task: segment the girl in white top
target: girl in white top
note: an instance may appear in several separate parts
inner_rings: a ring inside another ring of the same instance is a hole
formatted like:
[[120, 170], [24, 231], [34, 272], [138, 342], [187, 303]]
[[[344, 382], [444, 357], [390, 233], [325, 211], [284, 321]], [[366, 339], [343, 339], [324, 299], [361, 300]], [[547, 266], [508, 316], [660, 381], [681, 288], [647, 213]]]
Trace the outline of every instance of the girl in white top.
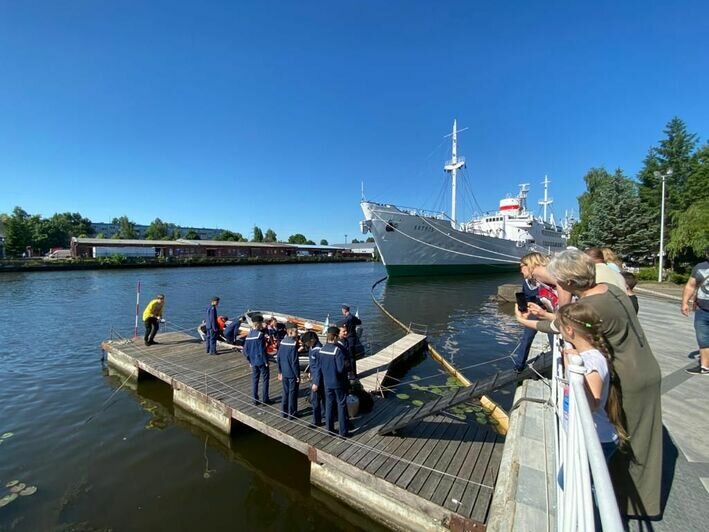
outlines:
[[587, 395], [598, 434], [606, 459], [610, 458], [615, 451], [626, 446], [628, 438], [623, 422], [620, 383], [614, 369], [612, 350], [600, 330], [601, 319], [595, 309], [581, 302], [564, 305], [558, 310], [559, 328], [565, 341], [573, 345], [573, 349], [566, 349], [564, 355], [577, 354], [582, 358], [586, 371], [585, 378]]

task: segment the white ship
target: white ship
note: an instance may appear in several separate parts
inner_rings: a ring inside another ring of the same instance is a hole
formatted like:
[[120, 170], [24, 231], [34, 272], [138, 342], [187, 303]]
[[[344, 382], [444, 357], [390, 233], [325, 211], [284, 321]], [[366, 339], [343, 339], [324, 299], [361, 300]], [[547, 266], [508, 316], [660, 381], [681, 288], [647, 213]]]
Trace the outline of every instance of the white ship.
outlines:
[[456, 218], [457, 171], [465, 166], [465, 160], [457, 155], [457, 126], [454, 120], [452, 135], [452, 156], [444, 168], [452, 177], [452, 203], [450, 216], [440, 212], [432, 212], [363, 200], [361, 204], [365, 219], [361, 224], [362, 233], [372, 233], [382, 260], [390, 276], [477, 273], [516, 270], [523, 255], [534, 250], [549, 254], [566, 248], [566, 230], [555, 223], [553, 216], [547, 217], [548, 207], [554, 201], [548, 197], [548, 178], [544, 179], [544, 199], [538, 202], [543, 208], [543, 217], [539, 218], [527, 210], [526, 200], [529, 189], [527, 184], [520, 185], [518, 196], [500, 200], [499, 211], [472, 218], [469, 222], [459, 223]]

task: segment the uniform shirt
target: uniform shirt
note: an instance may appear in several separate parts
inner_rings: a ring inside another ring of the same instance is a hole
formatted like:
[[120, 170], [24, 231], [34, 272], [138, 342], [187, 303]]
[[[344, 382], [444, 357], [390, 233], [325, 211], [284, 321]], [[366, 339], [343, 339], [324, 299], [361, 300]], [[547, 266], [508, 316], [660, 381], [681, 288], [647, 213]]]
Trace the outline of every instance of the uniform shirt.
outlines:
[[610, 379], [607, 361], [603, 354], [597, 350], [593, 349], [579, 353], [579, 356], [583, 359], [586, 375], [596, 371], [603, 381], [601, 395], [598, 407], [592, 411], [592, 416], [596, 427], [600, 442], [604, 443], [616, 441], [618, 437], [615, 427], [610, 421], [606, 412], [606, 405], [609, 393], [610, 385]]
[[240, 322], [237, 320], [231, 320], [226, 323], [223, 334], [226, 339], [231, 343], [234, 343], [239, 330]]
[[354, 314], [348, 313], [350, 314], [345, 315], [343, 320], [345, 323], [345, 327], [347, 331], [349, 337], [354, 337], [356, 334], [356, 327], [362, 323], [360, 319], [353, 315]]
[[207, 330], [219, 331], [219, 327], [217, 319], [217, 309], [215, 305], [210, 305], [207, 310], [206, 326]]
[[319, 353], [320, 349], [322, 348], [322, 344], [318, 341], [314, 346], [310, 348], [309, 353], [309, 362], [311, 378], [312, 383], [318, 386], [323, 386], [322, 379], [322, 374], [320, 370]]
[[343, 339], [338, 339], [336, 343], [336, 344], [340, 349], [342, 352], [345, 359], [349, 359], [351, 354], [349, 348], [348, 343], [352, 337], [348, 336]]
[[278, 372], [285, 378], [299, 378], [300, 371], [299, 368], [297, 338], [295, 337], [288, 336], [281, 341], [277, 354]]
[[326, 389], [340, 389], [346, 387], [345, 358], [341, 348], [337, 344], [327, 343], [320, 349], [318, 354], [319, 364], [319, 373], [322, 377]]
[[692, 270], [691, 277], [695, 279], [697, 287], [696, 298], [695, 300], [698, 307], [709, 312], [709, 261], [705, 261], [696, 265]]
[[154, 317], [161, 317], [164, 303], [157, 299], [152, 299], [148, 304], [144, 310], [143, 315], [143, 322], [149, 318]]
[[260, 366], [267, 365], [268, 361], [265, 344], [265, 336], [262, 330], [256, 329], [251, 329], [248, 335], [245, 339], [244, 346], [244, 353], [247, 359], [252, 366]]

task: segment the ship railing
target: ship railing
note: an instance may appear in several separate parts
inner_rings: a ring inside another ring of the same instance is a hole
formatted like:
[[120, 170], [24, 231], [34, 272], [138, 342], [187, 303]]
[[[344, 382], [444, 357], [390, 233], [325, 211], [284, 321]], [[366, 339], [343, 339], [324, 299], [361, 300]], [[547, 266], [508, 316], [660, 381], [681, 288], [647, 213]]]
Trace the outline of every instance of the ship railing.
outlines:
[[553, 347], [552, 402], [555, 406], [555, 424], [557, 511], [557, 531], [594, 531], [599, 523], [604, 532], [622, 532], [624, 529], [606, 461], [592, 416], [585, 388], [585, 371], [582, 359], [576, 355], [568, 355], [565, 369], [560, 344], [555, 341]]
[[444, 212], [411, 207], [402, 206], [388, 203], [369, 201], [369, 203], [373, 203], [385, 207], [395, 208], [403, 213], [416, 216], [420, 216], [438, 219], [443, 219], [451, 221], [450, 216]]

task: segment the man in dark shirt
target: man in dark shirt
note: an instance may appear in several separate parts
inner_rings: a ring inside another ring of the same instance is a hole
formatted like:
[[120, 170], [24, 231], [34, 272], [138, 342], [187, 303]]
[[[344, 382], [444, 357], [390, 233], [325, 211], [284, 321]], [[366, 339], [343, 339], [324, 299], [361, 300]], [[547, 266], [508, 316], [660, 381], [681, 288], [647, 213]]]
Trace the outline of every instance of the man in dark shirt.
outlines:
[[216, 344], [220, 331], [218, 322], [217, 309], [220, 299], [216, 296], [212, 298], [211, 303], [207, 310], [206, 327], [206, 350], [207, 354], [213, 355], [217, 354]]
[[[348, 420], [346, 398], [347, 379], [344, 354], [336, 342], [339, 331], [338, 327], [329, 327], [327, 331], [327, 342], [319, 351], [317, 356], [318, 360], [317, 374], [313, 376], [313, 380], [319, 379], [321, 374], [325, 388], [326, 406], [326, 427], [328, 431], [334, 432], [335, 407], [337, 408], [338, 416], [338, 427], [340, 436], [346, 437], [348, 433]], [[317, 393], [319, 385], [313, 384], [312, 391]]]
[[356, 356], [358, 355], [359, 345], [356, 329], [362, 322], [356, 315], [351, 314], [349, 305], [343, 304], [342, 309], [343, 318], [342, 322], [347, 333], [344, 343], [346, 347], [350, 362], [350, 370], [356, 379]]
[[263, 403], [268, 404], [273, 404], [269, 397], [269, 383], [270, 373], [268, 356], [266, 352], [266, 339], [263, 330], [263, 316], [257, 315], [252, 318], [253, 326], [245, 339], [244, 346], [244, 353], [252, 369], [252, 394], [254, 405], [260, 405], [258, 390], [260, 379], [263, 384]]
[[278, 374], [278, 378], [282, 383], [282, 413], [283, 417], [296, 417], [297, 409], [298, 392], [300, 380], [300, 372], [298, 356], [298, 346], [297, 329], [295, 324], [288, 322], [285, 327], [287, 331], [287, 336], [281, 340], [277, 354]]

